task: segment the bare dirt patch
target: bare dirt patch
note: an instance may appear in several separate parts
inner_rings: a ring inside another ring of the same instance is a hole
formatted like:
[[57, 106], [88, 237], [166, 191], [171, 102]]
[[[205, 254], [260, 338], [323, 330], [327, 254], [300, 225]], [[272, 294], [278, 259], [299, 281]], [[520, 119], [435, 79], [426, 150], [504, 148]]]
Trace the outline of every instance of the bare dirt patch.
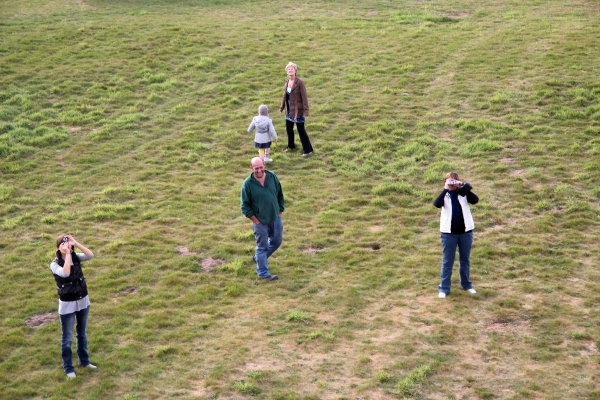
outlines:
[[[304, 349], [301, 353], [294, 342], [285, 341], [280, 344], [281, 354], [286, 361], [288, 366], [304, 371], [313, 376], [318, 373], [318, 375], [306, 381], [304, 387], [306, 393], [319, 393], [319, 398], [323, 400], [337, 400], [341, 398], [346, 398], [355, 391], [350, 388], [361, 386], [362, 380], [352, 375], [352, 371], [358, 365], [351, 357], [355, 355], [353, 346], [348, 343], [339, 343], [335, 351], [321, 353], [313, 349]], [[361, 397], [350, 396], [354, 399], [367, 400], [381, 400], [390, 399], [390, 396], [382, 392], [381, 388], [369, 388], [361, 392]], [[371, 361], [368, 365], [374, 370], [382, 370], [385, 364], [380, 366], [376, 355], [370, 355]], [[277, 360], [270, 362], [277, 366], [281, 361]], [[264, 365], [262, 364], [248, 363], [247, 366]], [[259, 360], [265, 363], [269, 363], [268, 360]], [[271, 372], [275, 368], [268, 368]]]
[[500, 224], [499, 224], [486, 228], [485, 228], [484, 232], [493, 231], [498, 231], [504, 229], [505, 226]]
[[25, 322], [26, 325], [31, 328], [38, 328], [48, 324], [52, 322], [56, 319], [56, 313], [52, 312], [47, 313], [39, 314], [33, 316]]
[[469, 16], [469, 13], [463, 12], [447, 12], [441, 14], [447, 17], [456, 19], [465, 18]]
[[177, 250], [179, 255], [184, 256], [195, 255], [196, 253], [191, 251], [185, 246], [184, 246], [181, 245], [176, 247]]
[[586, 348], [580, 353], [583, 355], [587, 355], [598, 354], [600, 351], [597, 346], [593, 341], [591, 341], [586, 344]]
[[385, 227], [386, 226], [380, 225], [375, 225], [367, 228], [370, 232], [377, 232], [382, 231]]
[[563, 212], [565, 209], [565, 207], [560, 205], [558, 205], [553, 208], [554, 211]]
[[138, 286], [134, 286], [136, 287], [129, 287], [117, 294], [116, 294], [115, 298], [116, 297], [133, 294], [137, 292], [141, 288]]
[[203, 259], [200, 264], [201, 264], [201, 268], [206, 272], [208, 272], [217, 267], [226, 264], [226, 261], [221, 259], [214, 259], [210, 257]]
[[284, 371], [287, 364], [282, 360], [274, 358], [269, 358], [262, 356], [256, 358], [251, 362], [247, 362], [243, 370], [250, 371], [272, 371], [279, 372]]
[[337, 319], [336, 315], [332, 313], [328, 313], [322, 312], [315, 316], [315, 320], [320, 323], [324, 325], [334, 324], [338, 322]]
[[360, 245], [363, 248], [369, 251], [377, 251], [381, 249], [382, 247], [383, 246], [379, 243], [373, 242], [375, 243], [364, 243]]
[[513, 164], [517, 161], [513, 158], [505, 158], [498, 160], [502, 163], [509, 164]]
[[507, 148], [507, 150], [512, 152], [515, 153], [519, 153], [525, 151], [525, 148], [517, 147], [513, 147], [515, 148]]
[[330, 249], [326, 247], [314, 246], [308, 246], [310, 247], [303, 248], [301, 251], [308, 254], [315, 254], [319, 251], [324, 251]]
[[515, 320], [517, 321], [494, 321], [485, 326], [484, 329], [485, 332], [508, 333], [515, 333], [524, 336], [528, 335], [530, 328], [529, 323], [525, 321]]
[[205, 386], [203, 381], [201, 385], [190, 391], [190, 394], [197, 397], [204, 398], [216, 398], [218, 397], [214, 397], [214, 389], [210, 387]]
[[44, 6], [43, 9], [49, 9], [54, 10], [68, 8], [77, 8], [82, 11], [87, 10], [95, 10], [95, 7], [88, 4], [83, 0], [64, 0], [62, 1], [57, 1], [51, 2]]
[[87, 4], [82, 0], [75, 0], [74, 3], [76, 5], [80, 8], [83, 9], [93, 10], [96, 8], [92, 6], [88, 4]]
[[[436, 78], [431, 81], [430, 84], [430, 88], [436, 88], [442, 85], [448, 84], [448, 83], [452, 81], [455, 75], [455, 72], [451, 72], [445, 75], [436, 75]], [[401, 95], [406, 96], [408, 96], [408, 93], [401, 93]]]
[[521, 176], [525, 175], [526, 170], [513, 170], [510, 172], [510, 176]]

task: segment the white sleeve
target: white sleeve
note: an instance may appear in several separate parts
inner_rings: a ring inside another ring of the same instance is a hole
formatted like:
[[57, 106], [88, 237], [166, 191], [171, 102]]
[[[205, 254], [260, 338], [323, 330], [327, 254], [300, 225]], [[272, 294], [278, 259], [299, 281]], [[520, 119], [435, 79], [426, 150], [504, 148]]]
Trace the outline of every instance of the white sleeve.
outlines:
[[[51, 270], [52, 270], [53, 274], [57, 275], [61, 277], [67, 277], [70, 275], [65, 274], [64, 270], [63, 269], [59, 264], [54, 261], [53, 261], [50, 266]], [[81, 253], [76, 253], [77, 257], [78, 257], [80, 262], [86, 261], [92, 258], [93, 258], [94, 255], [86, 256], [85, 254]]]
[[83, 253], [76, 253], [77, 257], [79, 258], [80, 262], [86, 261], [92, 259], [94, 256], [93, 252], [90, 256], [87, 256]]
[[50, 266], [51, 269], [53, 273], [54, 274], [64, 278], [70, 276], [65, 274], [62, 267], [57, 263], [53, 261]]

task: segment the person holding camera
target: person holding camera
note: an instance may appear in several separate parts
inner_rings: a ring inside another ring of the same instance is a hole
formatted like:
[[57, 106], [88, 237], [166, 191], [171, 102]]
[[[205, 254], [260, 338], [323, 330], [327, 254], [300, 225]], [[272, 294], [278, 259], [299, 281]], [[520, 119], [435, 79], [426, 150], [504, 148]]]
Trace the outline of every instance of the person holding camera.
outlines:
[[[63, 361], [63, 368], [68, 378], [75, 378], [76, 376], [72, 360], [72, 352], [71, 348], [74, 322], [76, 321], [77, 345], [77, 354], [80, 365], [91, 369], [98, 368], [90, 363], [87, 345], [86, 329], [90, 304], [85, 278], [81, 266], [81, 262], [89, 260], [93, 257], [93, 252], [75, 240], [72, 235], [60, 235], [56, 241], [56, 257], [51, 263], [50, 267], [56, 282], [59, 299], [58, 311], [62, 330], [61, 350]], [[83, 253], [76, 253], [75, 248], [79, 249]]]
[[472, 294], [477, 294], [470, 280], [470, 255], [473, 239], [474, 223], [469, 204], [476, 204], [479, 200], [478, 196], [472, 192], [472, 187], [469, 183], [460, 181], [457, 173], [449, 171], [444, 180], [444, 188], [434, 201], [434, 207], [441, 208], [440, 225], [442, 250], [443, 254], [440, 278], [440, 284], [438, 288], [438, 298], [444, 298], [450, 293], [451, 285], [451, 279], [456, 250], [458, 247], [460, 265], [459, 266], [460, 286]]

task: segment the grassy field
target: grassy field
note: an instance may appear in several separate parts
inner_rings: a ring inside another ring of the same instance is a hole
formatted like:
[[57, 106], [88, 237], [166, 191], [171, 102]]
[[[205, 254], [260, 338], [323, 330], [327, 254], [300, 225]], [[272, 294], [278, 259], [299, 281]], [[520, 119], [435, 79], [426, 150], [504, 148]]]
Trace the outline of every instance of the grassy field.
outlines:
[[[594, 0], [307, 1], [213, 1], [0, 0], [0, 258], [4, 271], [0, 286], [0, 399], [268, 399], [279, 400], [350, 399], [599, 399], [600, 388], [600, 217], [600, 5]], [[239, 189], [255, 151], [247, 127], [261, 102], [268, 105], [281, 141], [273, 146], [271, 169], [279, 175], [286, 197], [284, 244], [271, 260], [271, 271], [281, 277], [277, 282], [258, 281], [251, 260], [254, 245], [250, 223], [239, 211]], [[61, 367], [57, 298], [49, 265], [54, 253], [54, 237], [69, 231], [97, 256], [84, 265], [92, 304], [88, 329], [90, 356], [98, 371], [77, 370], [78, 378], [67, 381]], [[481, 201], [472, 208], [476, 226], [472, 260], [472, 281], [479, 294], [472, 296], [460, 289], [456, 272], [450, 297], [437, 299], [440, 262], [439, 212], [432, 204], [446, 172], [453, 170], [470, 182]], [[285, 152], [285, 123], [278, 109], [287, 61], [295, 61], [307, 88], [312, 112], [305, 125], [316, 149], [312, 159]], [[32, 329], [26, 322], [49, 312], [51, 323]]]

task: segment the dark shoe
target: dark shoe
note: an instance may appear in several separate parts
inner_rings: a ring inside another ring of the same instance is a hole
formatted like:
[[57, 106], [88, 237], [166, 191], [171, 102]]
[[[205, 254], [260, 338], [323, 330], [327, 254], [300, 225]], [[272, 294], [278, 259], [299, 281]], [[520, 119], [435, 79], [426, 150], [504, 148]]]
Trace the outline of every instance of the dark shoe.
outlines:
[[255, 255], [253, 255], [252, 259], [254, 263], [257, 263], [257, 259], [256, 261]]
[[297, 147], [288, 147], [283, 151], [286, 152], [293, 152], [297, 150]]
[[278, 280], [278, 275], [270, 275], [266, 277], [260, 277], [260, 279], [264, 279], [270, 281]]

